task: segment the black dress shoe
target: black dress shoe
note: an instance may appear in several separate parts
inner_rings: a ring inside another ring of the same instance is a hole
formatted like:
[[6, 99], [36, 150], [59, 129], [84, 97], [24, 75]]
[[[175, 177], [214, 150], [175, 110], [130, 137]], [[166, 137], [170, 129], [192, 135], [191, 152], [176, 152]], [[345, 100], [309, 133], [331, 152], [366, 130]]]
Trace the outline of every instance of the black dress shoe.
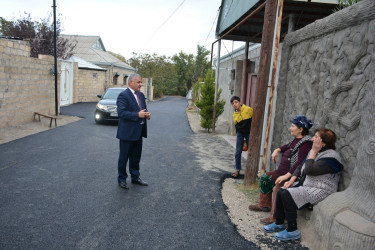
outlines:
[[129, 189], [129, 188], [126, 182], [120, 182], [118, 183], [121, 188], [125, 189]]
[[132, 183], [135, 184], [144, 186], [148, 186], [148, 184], [149, 183], [145, 182], [139, 178], [138, 180], [132, 180]]

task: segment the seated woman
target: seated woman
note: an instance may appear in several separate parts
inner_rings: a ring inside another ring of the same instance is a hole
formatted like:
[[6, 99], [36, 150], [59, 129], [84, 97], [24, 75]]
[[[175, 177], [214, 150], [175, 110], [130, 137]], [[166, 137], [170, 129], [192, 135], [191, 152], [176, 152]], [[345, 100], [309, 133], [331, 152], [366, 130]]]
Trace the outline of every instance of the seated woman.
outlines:
[[[297, 168], [290, 180], [284, 183], [284, 187], [277, 192], [276, 203], [276, 210], [274, 214], [277, 222], [264, 226], [263, 230], [267, 232], [279, 232], [273, 235], [276, 239], [284, 241], [299, 239], [301, 235], [297, 227], [297, 210], [308, 204], [314, 205], [321, 201], [331, 194], [337, 191], [340, 174], [343, 168], [339, 154], [335, 150], [336, 134], [331, 130], [323, 128], [317, 130], [313, 138], [313, 145], [311, 150], [305, 163]], [[304, 185], [296, 187], [291, 187], [299, 176], [300, 182]], [[288, 222], [288, 228], [284, 224], [285, 218]]]
[[[282, 154], [282, 158], [278, 168], [274, 171], [267, 172], [266, 175], [270, 177], [270, 181], [273, 186], [277, 180], [277, 184], [274, 189], [274, 194], [272, 200], [272, 190], [262, 193], [260, 191], [258, 204], [249, 205], [249, 209], [255, 211], [262, 211], [269, 212], [272, 206], [271, 216], [261, 219], [261, 223], [265, 224], [269, 224], [275, 221], [273, 217], [273, 213], [275, 206], [276, 194], [279, 188], [283, 186], [284, 182], [290, 178], [296, 169], [305, 159], [312, 146], [311, 138], [308, 134], [309, 130], [312, 126], [312, 122], [303, 115], [297, 115], [293, 120], [290, 128], [290, 132], [294, 139], [290, 142], [274, 150], [272, 157], [273, 162], [275, 162], [280, 151]], [[261, 185], [260, 189], [263, 190]]]

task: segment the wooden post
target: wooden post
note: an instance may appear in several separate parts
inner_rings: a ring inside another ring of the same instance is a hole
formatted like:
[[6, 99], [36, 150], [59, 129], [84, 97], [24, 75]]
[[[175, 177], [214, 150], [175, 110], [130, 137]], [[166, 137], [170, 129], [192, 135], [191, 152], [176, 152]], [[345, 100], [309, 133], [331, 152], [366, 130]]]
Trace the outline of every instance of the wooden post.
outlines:
[[280, 39], [280, 34], [282, 19], [283, 4], [283, 0], [279, 0], [278, 14], [277, 19], [277, 24], [274, 45], [274, 52], [272, 70], [271, 83], [269, 99], [269, 104], [267, 122], [266, 132], [265, 137], [265, 141], [263, 151], [262, 167], [261, 171], [261, 175], [265, 172], [267, 155], [268, 151], [267, 152], [269, 141], [269, 136], [271, 124], [272, 112], [273, 102], [273, 98], [275, 86], [276, 76], [279, 47]]
[[264, 18], [264, 23], [262, 37], [261, 51], [258, 75], [257, 84], [257, 92], [255, 100], [254, 111], [250, 136], [250, 144], [246, 166], [244, 184], [249, 185], [255, 183], [257, 175], [258, 169], [262, 135], [262, 130], [264, 115], [264, 111], [267, 93], [271, 61], [272, 61], [272, 48], [274, 35], [277, 6], [277, 1], [273, 0], [267, 0], [266, 3]]

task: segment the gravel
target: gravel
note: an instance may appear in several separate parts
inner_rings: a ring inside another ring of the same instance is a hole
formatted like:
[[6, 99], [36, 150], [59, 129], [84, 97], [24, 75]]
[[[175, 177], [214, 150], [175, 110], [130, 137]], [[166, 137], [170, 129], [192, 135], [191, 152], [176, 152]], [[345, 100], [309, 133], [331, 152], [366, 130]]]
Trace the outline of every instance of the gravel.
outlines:
[[[263, 225], [258, 221], [262, 218], [267, 217], [271, 214], [263, 212], [256, 212], [248, 210], [248, 205], [255, 202], [252, 201], [250, 196], [244, 195], [246, 194], [238, 189], [239, 185], [243, 184], [243, 174], [237, 179], [231, 178], [229, 173], [223, 177], [222, 190], [222, 198], [224, 203], [227, 208], [227, 213], [231, 221], [235, 226], [239, 234], [245, 238], [245, 239], [254, 243], [261, 249], [309, 249], [302, 245], [300, 241], [282, 242], [273, 238], [273, 234], [265, 233], [262, 229]], [[199, 115], [193, 106], [189, 105], [186, 111], [191, 128], [195, 134], [208, 133], [200, 127], [200, 117]], [[228, 171], [232, 171], [226, 166], [221, 168]], [[218, 125], [216, 130], [220, 129]], [[194, 146], [200, 147], [198, 144]], [[202, 144], [201, 147], [205, 147]]]

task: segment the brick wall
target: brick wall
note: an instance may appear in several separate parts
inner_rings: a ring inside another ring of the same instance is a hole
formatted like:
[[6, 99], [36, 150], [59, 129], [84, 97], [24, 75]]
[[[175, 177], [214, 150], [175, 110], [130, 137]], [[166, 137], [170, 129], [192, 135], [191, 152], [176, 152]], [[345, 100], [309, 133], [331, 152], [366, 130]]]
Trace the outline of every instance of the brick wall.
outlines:
[[33, 112], [37, 111], [46, 114], [55, 114], [55, 87], [54, 77], [51, 72], [51, 69], [54, 65], [54, 57], [44, 55], [37, 58], [30, 58], [30, 48], [27, 42], [15, 40], [0, 39], [0, 128], [8, 126], [13, 126], [18, 125], [33, 119]]

